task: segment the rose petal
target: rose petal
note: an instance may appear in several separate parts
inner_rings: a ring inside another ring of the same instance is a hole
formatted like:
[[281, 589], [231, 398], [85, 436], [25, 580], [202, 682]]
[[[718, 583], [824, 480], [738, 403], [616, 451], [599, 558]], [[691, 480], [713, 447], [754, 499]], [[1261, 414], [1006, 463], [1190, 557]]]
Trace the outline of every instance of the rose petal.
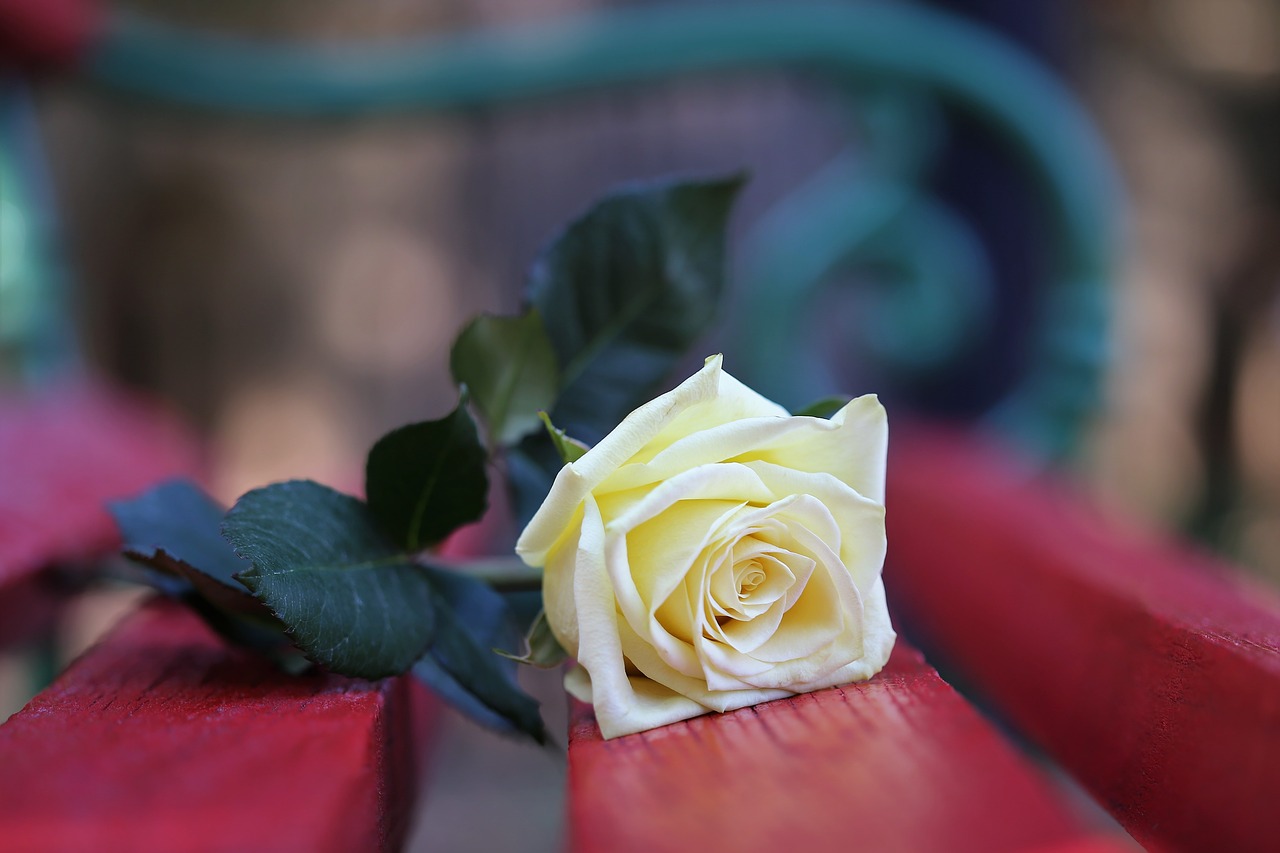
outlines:
[[635, 702], [635, 695], [625, 670], [620, 632], [626, 623], [618, 619], [613, 587], [604, 564], [604, 527], [594, 500], [589, 498], [585, 502], [573, 581], [574, 597], [579, 635], [577, 661], [590, 674], [594, 704], [598, 713], [605, 715], [626, 715]]
[[875, 395], [864, 395], [851, 401], [827, 421], [819, 419], [795, 418], [791, 420], [803, 422], [813, 421], [818, 428], [808, 436], [789, 434], [751, 450], [750, 458], [801, 471], [830, 474], [864, 496], [879, 503], [884, 502], [888, 433], [886, 412]]
[[593, 702], [605, 738], [645, 729], [710, 710], [726, 710], [872, 675], [884, 665], [894, 641], [879, 575], [884, 556], [884, 464], [887, 439], [884, 412], [874, 396], [855, 399], [829, 420], [794, 418], [723, 371], [716, 356], [688, 381], [630, 414], [615, 431], [558, 475], [549, 496], [521, 536], [516, 550], [530, 565], [545, 565], [544, 599], [552, 629], [566, 647], [575, 646], [580, 665], [565, 676], [568, 689]]
[[[858, 588], [865, 589], [880, 575], [885, 555], [884, 506], [856, 492], [830, 475], [795, 471], [769, 463], [755, 462], [746, 464], [769, 489], [777, 494], [801, 494], [808, 497], [800, 506], [810, 514], [804, 524], [818, 537], [829, 543], [839, 542], [840, 560], [844, 563]], [[833, 536], [826, 524], [836, 525], [840, 532]]]
[[682, 472], [644, 493], [620, 514], [609, 521], [610, 532], [624, 532], [629, 531], [667, 511], [678, 502], [692, 502], [708, 500], [729, 500], [741, 503], [769, 504], [775, 500], [775, 494], [765, 486], [758, 474], [745, 465], [729, 464], [706, 464]]
[[866, 680], [881, 670], [888, 661], [897, 635], [891, 625], [886, 602], [883, 582], [878, 579], [863, 597], [862, 641], [863, 651], [862, 655], [848, 664], [823, 676], [810, 680], [800, 680], [790, 686], [798, 692], [807, 692], [839, 684]]
[[[772, 636], [751, 653], [752, 658], [768, 663], [779, 664], [819, 653], [824, 647], [833, 642], [852, 618], [860, 621], [861, 602], [856, 590], [851, 588], [854, 597], [851, 601], [835, 580], [844, 570], [841, 566], [824, 565], [819, 559], [819, 566], [812, 574], [804, 590], [786, 613]], [[849, 647], [846, 661], [861, 656], [861, 648]]]
[[575, 462], [561, 469], [548, 495], [517, 541], [516, 552], [530, 566], [541, 566], [548, 552], [570, 522], [584, 498], [601, 482], [657, 436], [666, 425], [692, 404], [714, 397], [718, 390], [722, 371], [720, 356], [712, 356], [702, 369], [673, 390], [641, 406], [630, 414], [608, 435]]
[[829, 420], [801, 417], [752, 417], [707, 427], [674, 440], [650, 458], [637, 455], [600, 483], [599, 493], [661, 482], [690, 467], [711, 462], [765, 462], [801, 472], [829, 474], [866, 497], [882, 503], [884, 499], [884, 473], [887, 450], [887, 418], [875, 395], [865, 395], [850, 402]]
[[763, 613], [748, 621], [732, 620], [722, 625], [717, 626], [718, 639], [731, 648], [743, 654], [751, 654], [773, 635], [785, 614], [786, 609], [783, 602], [777, 602]]
[[[634, 704], [625, 710], [597, 709], [596, 718], [603, 737], [608, 739], [642, 731], [698, 716], [707, 712], [708, 708], [669, 689], [645, 677], [629, 677]], [[566, 674], [564, 683], [567, 691], [580, 701], [594, 704], [595, 693], [589, 674], [580, 666], [575, 666]]]
[[640, 672], [657, 682], [703, 705], [705, 710], [725, 711], [793, 694], [790, 690], [774, 689], [764, 690], [750, 686], [742, 690], [720, 691], [712, 690], [701, 680], [683, 675], [668, 665], [657, 655], [652, 647], [627, 626], [623, 624], [620, 631], [622, 646], [628, 657]]
[[556, 546], [548, 553], [543, 574], [542, 597], [548, 624], [557, 640], [570, 656], [576, 656], [579, 644], [575, 582], [575, 574], [578, 569], [578, 557], [581, 547], [580, 537], [583, 517], [581, 504], [574, 519], [557, 542]]

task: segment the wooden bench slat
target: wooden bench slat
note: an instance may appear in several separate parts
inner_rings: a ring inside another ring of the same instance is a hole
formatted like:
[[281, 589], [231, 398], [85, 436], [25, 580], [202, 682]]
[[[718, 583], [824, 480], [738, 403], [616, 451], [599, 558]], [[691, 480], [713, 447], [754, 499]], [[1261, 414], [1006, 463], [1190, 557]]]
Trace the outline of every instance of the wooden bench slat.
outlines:
[[885, 573], [890, 599], [905, 616], [914, 635], [949, 662], [1016, 724], [1072, 771], [1139, 841], [1189, 850], [1275, 850], [1280, 833], [1280, 609], [1272, 595], [1252, 587], [1209, 558], [1116, 526], [1053, 483], [1031, 479], [1006, 454], [959, 435], [899, 431], [891, 457], [888, 489], [890, 557]]
[[103, 503], [109, 499], [131, 495], [167, 477], [196, 474], [201, 469], [198, 445], [171, 415], [129, 396], [100, 389], [75, 388], [33, 397], [0, 397], [0, 646], [27, 638], [47, 624], [57, 604], [58, 593], [39, 573], [52, 565], [90, 559], [118, 548], [118, 536]]
[[131, 616], [0, 729], [0, 847], [28, 851], [114, 850], [151, 851], [221, 850], [326, 851], [396, 849], [404, 837], [417, 778], [416, 760], [436, 706], [406, 678], [371, 683], [334, 676], [285, 677], [260, 658], [229, 648], [184, 607], [156, 599]]
[[858, 850], [893, 851], [1122, 850], [1125, 844], [1088, 828], [1057, 799], [1037, 772], [911, 648], [901, 640], [886, 669], [869, 682], [825, 690], [720, 715], [714, 714], [610, 741], [602, 741], [588, 706], [575, 702], [569, 751], [569, 838], [575, 852], [731, 850], [737, 853], [789, 850], [809, 852]]

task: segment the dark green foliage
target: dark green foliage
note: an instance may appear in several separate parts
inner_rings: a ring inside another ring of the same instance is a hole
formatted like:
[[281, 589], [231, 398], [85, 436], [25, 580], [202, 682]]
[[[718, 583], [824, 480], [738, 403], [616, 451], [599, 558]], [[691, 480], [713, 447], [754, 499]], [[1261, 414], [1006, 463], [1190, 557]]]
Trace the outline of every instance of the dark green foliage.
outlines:
[[291, 638], [310, 659], [346, 675], [375, 678], [403, 673], [420, 657], [432, 639], [436, 610], [432, 587], [425, 571], [384, 537], [368, 507], [360, 501], [311, 481], [291, 481], [248, 492], [229, 511], [221, 529], [238, 554], [253, 565], [237, 577], [288, 626]]
[[[250, 567], [248, 563], [240, 559], [219, 532], [224, 510], [192, 482], [180, 479], [166, 482], [133, 499], [111, 502], [108, 507], [120, 531], [126, 556], [169, 578], [179, 580], [178, 584], [157, 579], [154, 584], [167, 593], [202, 598], [207, 606], [201, 611], [208, 621], [219, 619], [220, 612], [226, 625], [260, 641], [273, 636], [281, 642], [283, 629], [270, 612], [235, 580], [235, 574]], [[249, 620], [254, 626], [235, 626], [239, 620]]]
[[835, 395], [820, 399], [794, 412], [794, 416], [804, 416], [828, 419], [850, 402], [852, 398], [846, 395]]
[[515, 664], [494, 653], [496, 648], [509, 646], [519, 638], [510, 621], [507, 606], [501, 595], [485, 583], [458, 573], [427, 568], [438, 595], [437, 632], [427, 652], [412, 671], [441, 696], [473, 719], [499, 731], [526, 734], [540, 743], [546, 743], [547, 735], [538, 710], [538, 703], [521, 690], [516, 681]]
[[651, 397], [654, 387], [708, 328], [719, 306], [724, 281], [726, 224], [732, 203], [743, 182], [741, 176], [720, 180], [656, 183], [628, 188], [611, 194], [570, 225], [537, 260], [530, 277], [527, 297], [540, 314], [560, 366], [561, 393], [553, 412], [554, 420], [573, 434], [594, 443], [637, 406]]
[[439, 542], [460, 526], [479, 519], [487, 506], [486, 452], [479, 439], [474, 422], [466, 411], [464, 398], [451, 414], [439, 420], [421, 422], [402, 427], [382, 437], [369, 452], [366, 464], [366, 492], [369, 508], [385, 532], [404, 550], [416, 552]]
[[491, 443], [497, 446], [510, 445], [539, 428], [538, 411], [550, 409], [556, 399], [559, 381], [556, 357], [537, 311], [531, 311], [519, 317], [499, 317], [484, 315], [476, 318], [460, 333], [452, 348], [450, 365], [454, 380], [458, 385], [467, 387], [487, 426]]

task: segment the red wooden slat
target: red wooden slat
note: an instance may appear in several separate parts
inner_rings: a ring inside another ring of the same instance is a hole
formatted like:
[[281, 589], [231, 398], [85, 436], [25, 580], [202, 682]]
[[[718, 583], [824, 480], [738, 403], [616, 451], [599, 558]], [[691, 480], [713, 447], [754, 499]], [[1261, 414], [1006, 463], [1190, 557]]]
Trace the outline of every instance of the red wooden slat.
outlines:
[[37, 573], [51, 565], [88, 559], [118, 548], [118, 540], [112, 521], [102, 506], [107, 499], [132, 495], [169, 476], [192, 475], [201, 469], [197, 444], [170, 414], [130, 397], [100, 390], [78, 389], [32, 398], [0, 397], [0, 646], [36, 632], [56, 605], [56, 592]]
[[127, 620], [0, 729], [0, 849], [28, 851], [341, 851], [395, 849], [403, 839], [414, 790], [416, 756], [436, 706], [406, 679], [369, 682], [332, 676], [285, 677], [257, 657], [229, 648], [186, 609], [167, 601], [153, 601]]
[[885, 671], [867, 683], [835, 688], [724, 714], [706, 716], [610, 741], [602, 741], [588, 706], [577, 704], [571, 728], [569, 762], [570, 840], [573, 851], [732, 851], [736, 853], [850, 851], [1112, 851], [1128, 849], [1123, 841], [1093, 834], [1057, 801], [1037, 773], [912, 649], [900, 641]]
[[924, 643], [936, 649], [1015, 722], [1075, 773], [1140, 841], [1186, 850], [1274, 850], [1280, 847], [1280, 607], [1273, 597], [1251, 587], [1208, 558], [1116, 526], [1052, 483], [1031, 479], [1009, 456], [961, 436], [899, 431], [890, 463], [888, 496], [890, 556], [885, 575], [891, 600]]

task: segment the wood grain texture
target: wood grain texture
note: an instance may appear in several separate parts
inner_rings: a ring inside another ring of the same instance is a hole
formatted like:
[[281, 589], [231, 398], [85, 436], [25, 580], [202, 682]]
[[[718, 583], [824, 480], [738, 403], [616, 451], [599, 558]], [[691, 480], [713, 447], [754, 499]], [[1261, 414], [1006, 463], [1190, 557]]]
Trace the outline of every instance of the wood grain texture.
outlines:
[[1181, 850], [1276, 850], [1280, 839], [1280, 604], [1212, 559], [1126, 528], [1090, 510], [1060, 485], [1031, 477], [1010, 455], [959, 435], [899, 430], [891, 457], [888, 490], [890, 555], [885, 574], [891, 600], [920, 640], [1079, 778], [1141, 843]]
[[1056, 799], [1034, 769], [910, 647], [900, 640], [886, 669], [869, 682], [834, 688], [720, 715], [714, 714], [610, 741], [602, 741], [588, 705], [574, 703], [569, 755], [570, 843], [576, 853], [603, 851], [804, 851], [901, 851], [1124, 850], [1124, 843], [1089, 830]]
[[0, 729], [0, 849], [28, 851], [339, 851], [397, 849], [404, 836], [417, 776], [416, 758], [436, 707], [406, 679], [369, 682], [329, 676], [286, 677], [255, 656], [229, 648], [187, 610], [166, 600], [154, 600], [127, 620]]
[[23, 639], [40, 630], [55, 611], [61, 592], [55, 579], [41, 572], [53, 566], [91, 559], [118, 548], [116, 529], [103, 504], [108, 499], [132, 495], [161, 480], [175, 475], [194, 475], [202, 469], [197, 443], [171, 415], [151, 405], [122, 394], [79, 387], [37, 397], [0, 397], [0, 646]]

